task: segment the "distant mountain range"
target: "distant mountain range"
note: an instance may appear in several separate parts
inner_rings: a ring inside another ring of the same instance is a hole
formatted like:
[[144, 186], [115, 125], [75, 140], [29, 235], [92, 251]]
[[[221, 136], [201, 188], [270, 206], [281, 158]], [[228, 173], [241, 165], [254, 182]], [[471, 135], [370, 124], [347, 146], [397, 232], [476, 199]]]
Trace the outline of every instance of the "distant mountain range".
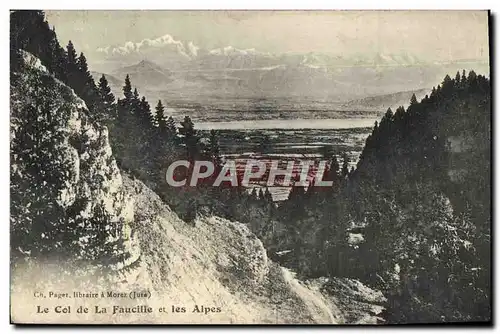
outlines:
[[150, 99], [162, 99], [166, 101], [176, 99], [188, 99], [200, 101], [210, 99], [268, 98], [275, 99], [308, 99], [317, 101], [337, 103], [363, 99], [369, 96], [376, 96], [437, 86], [446, 74], [454, 75], [457, 71], [474, 69], [478, 73], [487, 74], [489, 63], [478, 60], [469, 60], [446, 63], [435, 63], [419, 59], [409, 53], [391, 54], [378, 53], [354, 55], [335, 55], [316, 53], [294, 53], [272, 54], [252, 49], [240, 49], [230, 46], [209, 50], [202, 49], [190, 42], [178, 41], [168, 34], [155, 39], [146, 39], [137, 43], [129, 42], [122, 46], [111, 46], [99, 49], [106, 59], [106, 73], [121, 80], [129, 73], [133, 85]]

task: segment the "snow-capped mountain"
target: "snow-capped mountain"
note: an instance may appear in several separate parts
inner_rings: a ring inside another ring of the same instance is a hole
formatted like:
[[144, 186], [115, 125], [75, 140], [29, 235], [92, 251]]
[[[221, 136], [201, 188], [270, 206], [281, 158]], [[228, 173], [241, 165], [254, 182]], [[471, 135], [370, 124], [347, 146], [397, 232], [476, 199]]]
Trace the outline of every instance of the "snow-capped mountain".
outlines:
[[350, 54], [296, 53], [273, 54], [253, 48], [239, 48], [228, 46], [208, 50], [200, 47], [191, 42], [181, 41], [170, 35], [164, 35], [154, 39], [147, 39], [137, 42], [128, 42], [120, 46], [110, 46], [99, 50], [106, 58], [106, 62], [113, 62], [119, 67], [110, 73], [122, 80], [126, 74], [130, 75], [133, 85], [141, 89], [144, 93], [155, 91], [155, 98], [162, 98], [161, 90], [175, 95], [190, 96], [259, 97], [309, 97], [321, 100], [347, 101], [372, 96], [437, 86], [445, 74], [472, 68], [481, 72], [487, 71], [488, 64], [475, 61], [464, 63], [435, 64], [404, 52], [398, 54], [378, 52], [370, 54]]

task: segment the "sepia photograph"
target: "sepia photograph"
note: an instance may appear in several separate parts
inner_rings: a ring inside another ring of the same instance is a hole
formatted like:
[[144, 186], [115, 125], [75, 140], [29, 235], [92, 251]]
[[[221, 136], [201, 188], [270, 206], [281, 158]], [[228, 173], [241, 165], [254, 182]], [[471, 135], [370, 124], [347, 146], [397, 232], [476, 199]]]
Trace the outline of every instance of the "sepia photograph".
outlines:
[[491, 12], [483, 10], [10, 10], [10, 324], [221, 325], [366, 325], [371, 326], [435, 324], [492, 325], [492, 112], [490, 66]]

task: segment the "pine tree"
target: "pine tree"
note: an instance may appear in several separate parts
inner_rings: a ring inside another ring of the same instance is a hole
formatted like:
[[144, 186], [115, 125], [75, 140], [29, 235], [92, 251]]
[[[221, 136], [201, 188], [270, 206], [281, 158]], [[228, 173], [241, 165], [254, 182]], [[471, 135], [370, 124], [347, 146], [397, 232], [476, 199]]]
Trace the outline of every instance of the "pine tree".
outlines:
[[75, 49], [71, 40], [70, 40], [67, 46], [67, 72], [68, 82], [69, 86], [78, 91], [81, 86], [79, 84], [79, 72], [78, 65], [77, 60], [78, 62], [77, 55]]
[[257, 200], [258, 198], [258, 194], [257, 189], [258, 188], [254, 187], [250, 195], [250, 196], [252, 200]]
[[93, 110], [99, 102], [94, 80], [88, 68], [87, 60], [83, 53], [81, 53], [78, 59], [77, 64], [79, 73], [78, 77], [79, 81], [76, 87], [78, 95], [85, 101], [90, 110]]
[[177, 127], [175, 121], [172, 116], [169, 116], [166, 122], [166, 130], [167, 136], [171, 139], [175, 139], [177, 135]]
[[330, 169], [333, 175], [337, 178], [338, 178], [339, 174], [340, 166], [336, 155], [333, 155], [331, 162], [331, 167]]
[[412, 94], [410, 101], [410, 105], [414, 105], [418, 103], [417, 99], [415, 95], [416, 94]]
[[217, 133], [213, 128], [211, 131], [210, 129], [209, 145], [208, 154], [213, 163], [217, 166], [221, 166], [222, 165], [222, 161], [220, 156], [219, 139]]
[[266, 200], [270, 203], [273, 203], [273, 200], [271, 192], [270, 193], [269, 188], [266, 188], [265, 196]]
[[151, 115], [151, 110], [150, 105], [144, 96], [140, 99], [140, 103], [141, 117], [143, 121], [146, 128], [152, 128], [155, 124], [155, 120], [152, 114]]
[[114, 119], [116, 116], [116, 109], [115, 98], [109, 86], [106, 78], [103, 74], [99, 80], [98, 89], [101, 107], [101, 112], [104, 119]]
[[181, 122], [181, 126], [180, 133], [185, 136], [192, 136], [196, 134], [195, 130], [194, 129], [194, 124], [189, 116], [185, 116], [184, 120]]
[[261, 201], [265, 201], [265, 195], [263, 190], [261, 189], [263, 188], [260, 188], [259, 193], [259, 200]]
[[[67, 49], [67, 55], [68, 65], [70, 66], [74, 66], [75, 70], [77, 67], [77, 55], [73, 44], [71, 40], [68, 42]], [[71, 68], [67, 70], [72, 70]]]
[[452, 86], [453, 81], [449, 75], [446, 75], [443, 81], [442, 87], [443, 91], [447, 92], [453, 85]]
[[50, 53], [50, 63], [49, 68], [51, 72], [55, 74], [55, 76], [63, 82], [67, 84], [67, 75], [66, 70], [67, 66], [66, 61], [67, 63], [66, 55], [64, 49], [60, 45], [55, 32], [55, 28], [53, 26], [52, 34], [49, 45]]
[[288, 201], [286, 204], [285, 210], [290, 217], [298, 217], [302, 216], [305, 211], [302, 202], [306, 193], [305, 188], [301, 186], [293, 186], [290, 192], [288, 197]]
[[[401, 122], [404, 118], [405, 110], [403, 106], [401, 106], [397, 108], [395, 113], [394, 116], [394, 121], [397, 123]], [[415, 103], [417, 103], [416, 101]]]
[[[393, 119], [394, 114], [393, 113], [391, 108], [389, 107], [387, 111], [382, 120], [383, 121], [384, 119], [384, 117], [387, 122], [391, 122]], [[413, 93], [412, 100], [415, 95]], [[416, 98], [415, 99], [416, 101]]]
[[130, 105], [133, 98], [132, 88], [130, 78], [128, 74], [127, 74], [125, 79], [125, 83], [122, 89], [125, 99], [125, 103], [129, 105]]
[[157, 125], [160, 132], [161, 133], [165, 134], [167, 129], [166, 117], [164, 113], [165, 109], [160, 99], [155, 109], [156, 113], [155, 114], [155, 120]]
[[[333, 155], [330, 161], [330, 165], [328, 169], [328, 171], [327, 178], [324, 178], [325, 182], [326, 180], [333, 181], [332, 187], [333, 189], [337, 189], [340, 182], [340, 165], [338, 161], [337, 155]], [[311, 194], [317, 190], [315, 187], [309, 187], [307, 193]]]
[[458, 70], [455, 77], [455, 82], [454, 82], [456, 87], [459, 87], [461, 82], [460, 77], [461, 79], [460, 74], [460, 73]]
[[142, 118], [143, 114], [141, 108], [140, 100], [139, 95], [137, 88], [134, 88], [133, 95], [131, 103], [131, 109], [133, 114], [137, 117], [136, 121], [140, 121]]
[[[477, 73], [476, 75], [475, 71], [471, 70], [468, 75], [467, 81], [469, 84], [469, 85], [477, 79]], [[445, 79], [446, 81], [446, 78]]]
[[350, 160], [346, 152], [344, 152], [342, 158], [343, 158], [343, 162], [341, 174], [342, 178], [346, 178], [349, 174], [349, 164]]
[[183, 139], [186, 149], [187, 156], [188, 160], [193, 160], [197, 158], [199, 154], [199, 149], [198, 145], [199, 139], [194, 128], [194, 124], [189, 116], [185, 116], [184, 120], [181, 122], [181, 126], [179, 129], [179, 133]]
[[135, 123], [133, 122], [137, 121], [130, 117], [134, 115], [133, 104], [133, 95], [131, 81], [128, 73], [125, 78], [124, 85], [122, 88], [122, 90], [124, 97], [123, 99], [118, 99], [117, 108], [117, 112], [118, 116], [121, 120], [120, 122], [124, 124], [130, 124], [130, 122]]
[[80, 71], [83, 77], [91, 77], [91, 75], [88, 69], [88, 66], [86, 58], [84, 54], [82, 53], [80, 53], [80, 54], [77, 61], [79, 71]]

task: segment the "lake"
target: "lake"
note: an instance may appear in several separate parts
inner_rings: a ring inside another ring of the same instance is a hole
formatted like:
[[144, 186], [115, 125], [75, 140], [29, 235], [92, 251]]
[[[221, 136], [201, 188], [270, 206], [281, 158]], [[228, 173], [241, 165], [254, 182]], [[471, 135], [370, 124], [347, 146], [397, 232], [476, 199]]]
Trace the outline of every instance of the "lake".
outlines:
[[212, 129], [219, 130], [236, 130], [269, 129], [340, 129], [373, 127], [374, 123], [380, 118], [372, 117], [360, 117], [356, 118], [326, 119], [292, 119], [284, 120], [280, 119], [266, 120], [248, 120], [232, 121], [196, 122], [196, 128], [202, 130], [208, 130]]

